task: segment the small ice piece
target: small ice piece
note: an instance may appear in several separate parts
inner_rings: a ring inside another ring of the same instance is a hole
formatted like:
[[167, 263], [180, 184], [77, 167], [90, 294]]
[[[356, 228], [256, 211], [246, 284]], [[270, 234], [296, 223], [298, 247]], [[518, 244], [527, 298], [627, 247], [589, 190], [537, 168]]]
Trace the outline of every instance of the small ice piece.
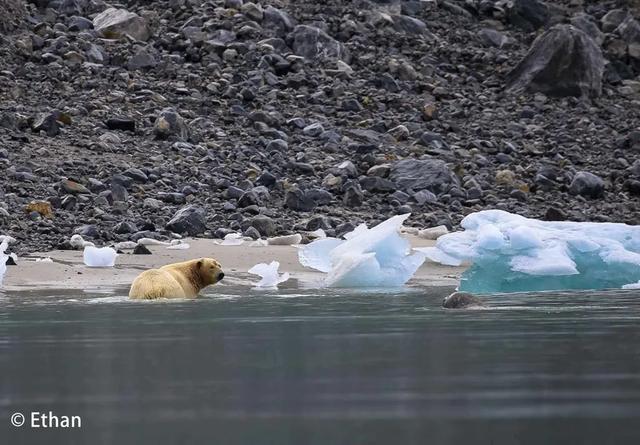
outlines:
[[303, 237], [299, 234], [291, 234], [293, 235], [288, 235], [273, 237], [267, 239], [269, 245], [287, 245], [287, 246], [299, 244]]
[[169, 246], [172, 244], [171, 243], [154, 239], [150, 238], [142, 238], [138, 239], [137, 244], [148, 246], [146, 245], [154, 245]]
[[173, 240], [170, 245], [166, 247], [166, 249], [171, 250], [186, 250], [190, 248], [189, 244], [180, 240]]
[[419, 248], [429, 259], [444, 264], [454, 264], [458, 261], [473, 263], [463, 274], [458, 290], [479, 293], [541, 291], [552, 290], [620, 288], [640, 279], [640, 226], [631, 226], [619, 223], [591, 223], [539, 221], [497, 210], [487, 210], [468, 215], [461, 223], [464, 231], [447, 234], [439, 238], [434, 248]]
[[44, 257], [42, 258], [37, 258], [36, 257], [35, 262], [42, 262], [51, 263], [53, 262], [52, 258], [48, 257]]
[[112, 248], [108, 247], [99, 248], [92, 246], [87, 246], [84, 250], [83, 256], [85, 265], [89, 267], [114, 267], [117, 255], [116, 251]]
[[309, 238], [318, 239], [322, 239], [327, 237], [326, 234], [326, 232], [321, 228], [318, 229], [314, 231], [308, 232], [307, 231], [307, 235]]
[[289, 273], [278, 274], [278, 269], [281, 264], [277, 261], [273, 261], [268, 264], [264, 263], [260, 263], [249, 269], [248, 273], [260, 276], [261, 280], [256, 285], [256, 287], [265, 288], [275, 288], [279, 284], [288, 280], [289, 278]]
[[638, 283], [634, 283], [623, 285], [622, 288], [625, 289], [640, 289], [640, 281], [636, 282]]
[[327, 273], [325, 285], [329, 287], [396, 287], [404, 285], [415, 273], [425, 260], [425, 254], [421, 252], [411, 253], [410, 243], [400, 235], [400, 228], [410, 214], [393, 216], [369, 230], [363, 223], [353, 231], [345, 235], [345, 241], [334, 238], [318, 240], [300, 248], [299, 260], [302, 265]]
[[7, 239], [5, 237], [0, 243], [0, 287], [2, 284], [4, 275], [6, 271], [6, 264], [8, 257], [9, 256], [5, 253], [9, 243]]
[[225, 236], [223, 241], [219, 245], [236, 246], [241, 245], [244, 243], [244, 239], [242, 238], [242, 234], [238, 233], [230, 233]]
[[89, 246], [95, 246], [95, 244], [91, 242], [87, 241], [84, 240], [81, 235], [77, 234], [76, 234], [71, 237], [70, 242], [71, 246], [76, 249], [80, 249]]

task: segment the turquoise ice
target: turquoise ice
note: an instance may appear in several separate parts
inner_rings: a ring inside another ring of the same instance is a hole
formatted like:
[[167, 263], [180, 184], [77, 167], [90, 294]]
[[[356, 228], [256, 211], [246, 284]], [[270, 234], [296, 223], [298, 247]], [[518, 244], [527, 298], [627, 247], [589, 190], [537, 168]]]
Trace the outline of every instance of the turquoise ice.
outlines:
[[640, 281], [640, 227], [617, 223], [550, 222], [531, 219], [499, 210], [487, 210], [472, 214], [463, 219], [461, 226], [466, 230], [448, 234], [439, 238], [435, 247], [415, 249], [426, 254], [427, 258], [440, 263], [451, 265], [471, 264], [460, 280], [459, 290], [480, 293], [621, 288]]

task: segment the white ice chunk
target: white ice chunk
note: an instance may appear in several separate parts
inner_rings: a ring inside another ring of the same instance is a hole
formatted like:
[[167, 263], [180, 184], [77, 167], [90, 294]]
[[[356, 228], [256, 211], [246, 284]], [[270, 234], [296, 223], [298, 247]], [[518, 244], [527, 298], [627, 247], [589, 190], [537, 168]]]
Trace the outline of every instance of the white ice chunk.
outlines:
[[224, 238], [220, 245], [232, 246], [236, 246], [244, 244], [244, 240], [241, 233], [228, 233]]
[[307, 232], [307, 236], [314, 239], [322, 239], [327, 237], [326, 234], [326, 232], [321, 228], [311, 232]]
[[83, 247], [91, 246], [95, 246], [95, 244], [91, 242], [87, 241], [84, 240], [81, 235], [77, 234], [76, 234], [71, 237], [70, 242], [71, 246], [76, 249], [85, 248]]
[[506, 292], [574, 289], [594, 289], [619, 288], [640, 278], [640, 226], [612, 223], [551, 222], [531, 219], [498, 210], [486, 210], [469, 215], [460, 222], [465, 231], [447, 234], [439, 238], [435, 248], [421, 248], [428, 258], [443, 264], [454, 264], [458, 261], [468, 261], [474, 264], [463, 274], [459, 290], [474, 292]]
[[8, 246], [8, 241], [7, 239], [3, 239], [0, 243], [0, 287], [2, 284], [4, 275], [6, 271], [6, 264], [8, 257], [9, 256], [5, 253]]
[[302, 247], [299, 252], [299, 259], [302, 265], [327, 273], [325, 284], [330, 287], [395, 287], [404, 285], [414, 274], [425, 260], [425, 254], [420, 252], [410, 254], [411, 248], [409, 242], [399, 234], [402, 224], [410, 215], [406, 214], [392, 217], [370, 229], [363, 225], [358, 226], [355, 230], [345, 235], [345, 241], [333, 238], [318, 240]]
[[167, 246], [166, 249], [171, 250], [186, 250], [190, 248], [190, 244], [177, 240], [171, 241], [171, 245]]
[[144, 245], [152, 245], [169, 246], [172, 244], [171, 243], [150, 238], [142, 238], [138, 239], [137, 244]]
[[289, 273], [278, 274], [278, 269], [281, 264], [277, 261], [273, 261], [268, 264], [264, 263], [260, 263], [249, 269], [248, 273], [260, 276], [261, 280], [256, 285], [256, 287], [269, 288], [277, 287], [281, 283], [287, 281], [289, 278]]
[[636, 282], [638, 283], [634, 283], [623, 285], [622, 288], [625, 289], [640, 289], [640, 281]]
[[364, 233], [368, 232], [369, 229], [367, 227], [365, 223], [361, 223], [363, 224], [358, 225], [354, 230], [343, 235], [344, 239], [348, 240]]
[[268, 241], [263, 239], [259, 239], [252, 241], [249, 245], [249, 247], [265, 247], [269, 245]]
[[116, 251], [112, 248], [109, 247], [97, 248], [93, 246], [87, 246], [84, 250], [83, 256], [85, 265], [89, 267], [114, 267], [117, 255]]
[[301, 243], [302, 237], [300, 234], [291, 234], [293, 235], [288, 235], [273, 237], [267, 239], [269, 245], [285, 245], [289, 246]]
[[344, 241], [336, 238], [328, 237], [329, 238], [320, 239], [301, 247], [298, 253], [299, 261], [303, 266], [327, 273], [331, 270], [331, 263], [330, 254], [333, 249], [344, 243]]

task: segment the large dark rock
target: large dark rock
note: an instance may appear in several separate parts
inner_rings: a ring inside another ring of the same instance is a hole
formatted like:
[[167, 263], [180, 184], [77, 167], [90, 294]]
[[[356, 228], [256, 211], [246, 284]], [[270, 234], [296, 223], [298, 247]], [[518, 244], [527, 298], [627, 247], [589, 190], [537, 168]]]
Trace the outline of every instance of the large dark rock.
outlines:
[[316, 202], [303, 191], [296, 187], [286, 192], [285, 201], [285, 205], [290, 209], [300, 211], [308, 211], [313, 210], [316, 206]]
[[509, 22], [514, 25], [521, 28], [526, 31], [533, 31], [545, 25], [549, 20], [549, 11], [545, 3], [539, 0], [515, 0], [510, 3], [511, 7], [507, 11], [507, 17]]
[[604, 59], [601, 51], [594, 41], [581, 30], [570, 25], [557, 25], [536, 39], [527, 54], [513, 70], [508, 74], [507, 87], [509, 91], [519, 93], [525, 91], [541, 92], [553, 96], [589, 96], [596, 97], [601, 94], [602, 77], [604, 69]]
[[320, 29], [312, 26], [304, 25], [300, 25], [295, 27], [294, 31], [290, 35], [293, 41], [292, 47], [295, 54], [310, 59], [319, 58], [327, 58], [348, 59], [348, 55], [346, 49], [341, 43], [330, 36]]
[[395, 182], [399, 189], [404, 191], [409, 190], [417, 191], [422, 190], [428, 190], [437, 194], [445, 192], [453, 185], [459, 185], [459, 181], [455, 174], [451, 171], [443, 161], [436, 159], [407, 159], [396, 162], [392, 166], [390, 174], [390, 179]]
[[569, 187], [570, 193], [592, 198], [598, 198], [604, 196], [605, 186], [604, 182], [600, 177], [588, 172], [581, 171], [581, 172], [576, 173]]
[[203, 233], [206, 229], [206, 225], [205, 210], [201, 207], [190, 205], [180, 209], [166, 225], [166, 229], [175, 233], [184, 234], [191, 236], [195, 236]]

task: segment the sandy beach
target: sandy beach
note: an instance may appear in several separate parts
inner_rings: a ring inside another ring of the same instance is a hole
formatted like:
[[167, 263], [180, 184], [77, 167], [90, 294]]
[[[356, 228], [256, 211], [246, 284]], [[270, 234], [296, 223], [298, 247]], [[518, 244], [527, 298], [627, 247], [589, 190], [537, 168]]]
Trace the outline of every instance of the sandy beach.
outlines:
[[[297, 280], [298, 285], [312, 286], [320, 281], [324, 274], [304, 267], [298, 262], [298, 249], [293, 246], [276, 246], [250, 247], [248, 242], [239, 246], [221, 246], [211, 239], [185, 239], [191, 246], [186, 250], [170, 250], [163, 246], [148, 246], [153, 255], [135, 255], [128, 253], [119, 255], [114, 268], [91, 268], [84, 265], [82, 250], [67, 251], [57, 250], [34, 254], [19, 258], [18, 266], [8, 266], [3, 285], [5, 291], [48, 288], [63, 289], [94, 289], [120, 287], [129, 285], [138, 273], [144, 270], [199, 257], [212, 257], [220, 260], [226, 274], [225, 282], [229, 283], [250, 285], [259, 279], [247, 273], [248, 269], [258, 263], [276, 260], [280, 262], [280, 272], [290, 272], [292, 280]], [[426, 261], [408, 284], [413, 285], [438, 286], [456, 286], [464, 267], [449, 267]], [[421, 247], [433, 245], [434, 241], [422, 239], [415, 236], [407, 236], [413, 247]], [[43, 258], [49, 258], [53, 261], [36, 261]]]

